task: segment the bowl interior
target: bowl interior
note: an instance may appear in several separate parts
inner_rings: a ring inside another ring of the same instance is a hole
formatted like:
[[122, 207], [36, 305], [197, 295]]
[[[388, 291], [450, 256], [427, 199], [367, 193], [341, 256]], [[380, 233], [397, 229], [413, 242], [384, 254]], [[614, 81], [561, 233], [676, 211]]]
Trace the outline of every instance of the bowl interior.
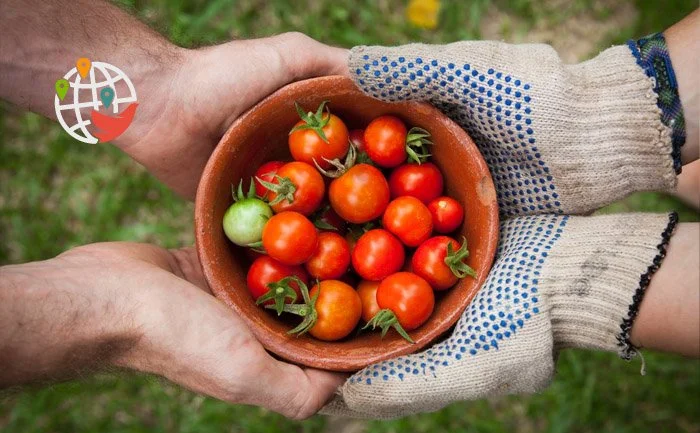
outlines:
[[[348, 78], [337, 76], [311, 79], [289, 85], [262, 101], [233, 124], [217, 146], [205, 169], [197, 194], [195, 217], [197, 249], [206, 278], [214, 294], [233, 309], [245, 321], [259, 340], [269, 351], [291, 362], [335, 371], [354, 371], [372, 363], [415, 351], [432, 341], [454, 324], [482, 284], [490, 269], [495, 252], [498, 234], [498, 215], [495, 192], [488, 168], [473, 142], [464, 131], [434, 107], [420, 102], [388, 103], [375, 100], [361, 93]], [[350, 129], [364, 127], [375, 117], [386, 114], [393, 114], [404, 120], [407, 126], [421, 126], [433, 135], [432, 160], [443, 172], [447, 194], [465, 205], [465, 221], [458, 233], [467, 239], [470, 252], [468, 264], [476, 270], [478, 278], [464, 278], [453, 288], [437, 296], [435, 310], [426, 324], [411, 333], [416, 344], [410, 344], [392, 331], [382, 340], [378, 332], [364, 332], [339, 342], [323, 342], [306, 335], [298, 337], [286, 335], [291, 326], [272, 313], [256, 306], [246, 287], [246, 275], [249, 264], [243, 250], [230, 243], [225, 236], [222, 227], [222, 218], [227, 208], [232, 204], [231, 185], [250, 178], [262, 163], [275, 159], [290, 159], [287, 142], [287, 133], [298, 120], [294, 105], [295, 100], [308, 110], [313, 110], [324, 100], [328, 100], [331, 111], [344, 120]]]

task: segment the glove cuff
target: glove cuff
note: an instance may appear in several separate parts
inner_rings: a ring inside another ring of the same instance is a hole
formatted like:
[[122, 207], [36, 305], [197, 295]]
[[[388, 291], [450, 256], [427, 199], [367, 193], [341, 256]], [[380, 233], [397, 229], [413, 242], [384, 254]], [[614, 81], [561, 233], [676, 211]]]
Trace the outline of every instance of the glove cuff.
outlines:
[[641, 214], [609, 215], [588, 218], [572, 217], [567, 223], [567, 229], [556, 245], [542, 271], [543, 286], [548, 286], [550, 314], [555, 345], [559, 348], [575, 347], [618, 352], [623, 359], [630, 359], [636, 350], [629, 341], [630, 332], [646, 289], [653, 275], [660, 266], [666, 252], [666, 247], [677, 222], [677, 217], [675, 213], [669, 215]]

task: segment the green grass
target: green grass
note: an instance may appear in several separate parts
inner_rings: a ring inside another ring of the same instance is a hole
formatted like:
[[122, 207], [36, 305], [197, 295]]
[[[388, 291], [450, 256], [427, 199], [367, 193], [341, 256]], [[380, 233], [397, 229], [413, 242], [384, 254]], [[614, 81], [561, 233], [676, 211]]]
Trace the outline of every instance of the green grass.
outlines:
[[[45, 259], [75, 245], [106, 240], [137, 240], [175, 246], [192, 243], [192, 204], [182, 201], [116, 149], [106, 146], [87, 146], [72, 141], [53, 123], [5, 104], [0, 106], [0, 264]], [[453, 405], [439, 412], [412, 416], [398, 421], [367, 423], [366, 432], [428, 432], [451, 431], [478, 432], [700, 432], [700, 366], [698, 362], [664, 354], [646, 354], [648, 376], [639, 376], [640, 362], [624, 363], [611, 354], [566, 350], [559, 359], [557, 378], [545, 392], [532, 396], [515, 396]], [[297, 2], [277, 0], [136, 0], [120, 2], [175, 42], [185, 46], [199, 46], [229, 39], [269, 35], [297, 29], [325, 42], [346, 46], [358, 44], [394, 44], [416, 41], [439, 43], [479, 37], [492, 1], [444, 1], [440, 27], [434, 31], [415, 29], [404, 18], [404, 2], [397, 0], [345, 0]], [[8, 393], [0, 398], [0, 430], [7, 433], [60, 432], [321, 432], [327, 423], [322, 416], [296, 423], [259, 408], [234, 406], [196, 395], [164, 381], [147, 376], [104, 374], [78, 381]], [[518, 17], [526, 28], [545, 22], [554, 27], [591, 9], [596, 19], [609, 20], [612, 2], [574, 1], [563, 7], [552, 7], [530, 0], [493, 1], [498, 8]], [[633, 3], [638, 13], [636, 20], [600, 41], [600, 47], [663, 29], [698, 6], [692, 1], [657, 2], [638, 0]], [[683, 221], [699, 221], [698, 214], [670, 196], [640, 192], [603, 210], [607, 212], [678, 210]], [[563, 26], [557, 34], [567, 33]]]

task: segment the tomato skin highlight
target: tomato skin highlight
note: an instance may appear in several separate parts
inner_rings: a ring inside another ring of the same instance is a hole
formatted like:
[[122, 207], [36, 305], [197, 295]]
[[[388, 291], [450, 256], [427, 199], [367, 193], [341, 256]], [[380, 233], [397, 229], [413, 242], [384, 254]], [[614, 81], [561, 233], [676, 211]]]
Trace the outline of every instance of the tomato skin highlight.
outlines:
[[286, 211], [272, 216], [268, 221], [263, 230], [262, 237], [263, 247], [269, 256], [287, 265], [298, 265], [308, 260], [315, 252], [318, 241], [317, 231], [314, 225], [303, 215], [299, 213], [290, 211]]
[[269, 161], [260, 166], [254, 175], [256, 195], [261, 198], [267, 198], [266, 196], [269, 190], [263, 185], [258, 181], [258, 178], [264, 181], [270, 182], [274, 183], [274, 176], [281, 167], [288, 163], [281, 161]]
[[377, 290], [376, 297], [378, 306], [383, 309], [389, 309], [395, 314], [402, 327], [407, 331], [413, 330], [425, 323], [432, 313], [435, 301], [433, 291], [429, 284], [422, 278], [412, 273], [404, 272], [399, 272], [386, 277], [380, 284]]
[[387, 115], [374, 118], [366, 128], [364, 134], [364, 139], [366, 147], [366, 151], [371, 160], [378, 165], [387, 168], [395, 167], [405, 162], [407, 158], [406, 146], [407, 130], [403, 122], [395, 116]]
[[352, 263], [353, 267], [359, 276], [366, 280], [375, 281], [381, 280], [401, 269], [405, 260], [405, 252], [403, 246], [399, 240], [389, 232], [383, 229], [375, 229], [367, 232], [359, 238], [352, 251]]
[[[304, 162], [314, 166], [314, 159], [322, 169], [329, 169], [332, 165], [324, 159], [330, 160], [342, 158], [347, 153], [349, 145], [349, 135], [347, 127], [341, 119], [334, 114], [330, 114], [330, 119], [327, 125], [322, 128], [328, 142], [323, 141], [319, 135], [314, 130], [308, 129], [298, 130], [291, 133], [288, 138], [289, 149], [294, 160]], [[296, 126], [304, 125], [306, 122], [301, 120], [294, 125]], [[324, 119], [329, 115], [324, 114]]]
[[408, 196], [403, 196], [397, 198], [390, 202], [383, 216], [382, 223], [385, 228], [400, 239], [405, 246], [412, 247], [416, 247], [429, 238], [433, 228], [432, 217], [428, 209], [421, 201], [414, 197]]
[[381, 282], [375, 281], [362, 280], [357, 287], [357, 291], [362, 303], [362, 319], [364, 322], [368, 322], [379, 312], [380, 308], [377, 303], [376, 297], [376, 293], [380, 283]]
[[[293, 200], [291, 203], [286, 198], [279, 202], [271, 205], [272, 209], [276, 213], [287, 211], [295, 211], [307, 216], [317, 210], [323, 200], [325, 191], [325, 184], [323, 178], [316, 168], [306, 163], [295, 161], [286, 164], [277, 171], [277, 176], [288, 179], [293, 183], [296, 189], [293, 195]], [[273, 191], [268, 191], [268, 198], [271, 203], [279, 196]], [[276, 178], [272, 183], [279, 183], [279, 179]]]
[[445, 290], [457, 284], [458, 278], [445, 263], [445, 259], [447, 255], [447, 245], [452, 244], [453, 251], [457, 251], [461, 245], [454, 239], [447, 236], [437, 236], [429, 239], [419, 246], [412, 257], [412, 272], [426, 280], [434, 290]]
[[432, 216], [434, 229], [436, 232], [443, 233], [450, 233], [456, 230], [462, 223], [464, 216], [464, 210], [461, 204], [451, 197], [439, 197], [429, 203], [428, 208]]
[[313, 286], [309, 293], [312, 298], [318, 293], [318, 297], [315, 304], [315, 308], [318, 314], [317, 322], [308, 332], [315, 338], [325, 341], [334, 341], [344, 338], [354, 330], [360, 319], [362, 311], [362, 303], [358, 294], [352, 287], [342, 281], [334, 280], [325, 280]]
[[334, 211], [342, 218], [351, 223], [361, 224], [380, 217], [388, 205], [390, 195], [388, 183], [380, 170], [368, 164], [357, 164], [332, 182], [329, 189], [329, 200]]
[[351, 255], [349, 246], [345, 238], [334, 232], [323, 232], [318, 235], [318, 246], [314, 253], [305, 264], [305, 268], [312, 277], [321, 280], [339, 279], [346, 273], [351, 261]]
[[[247, 278], [247, 287], [254, 300], [256, 300], [268, 291], [267, 284], [277, 282], [285, 277], [296, 276], [306, 284], [308, 284], [308, 275], [303, 267], [286, 265], [268, 256], [261, 256], [253, 262], [248, 271]], [[291, 283], [290, 286], [297, 294], [297, 302], [303, 298], [299, 287], [296, 283]], [[274, 299], [269, 299], [262, 304], [266, 305], [270, 305], [274, 304]], [[287, 298], [285, 301], [290, 304], [291, 299]]]
[[432, 163], [427, 162], [420, 164], [405, 164], [393, 170], [389, 178], [389, 184], [392, 198], [403, 196], [411, 196], [419, 199], [425, 204], [427, 204], [441, 195], [444, 187], [444, 181], [441, 171]]

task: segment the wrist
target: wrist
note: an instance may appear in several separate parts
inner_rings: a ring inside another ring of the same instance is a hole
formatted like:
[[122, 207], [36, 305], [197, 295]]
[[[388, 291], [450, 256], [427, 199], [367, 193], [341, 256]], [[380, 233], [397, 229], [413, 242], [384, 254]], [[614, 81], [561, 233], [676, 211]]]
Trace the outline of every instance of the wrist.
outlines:
[[88, 276], [84, 270], [88, 263], [81, 258], [70, 255], [63, 255], [56, 258], [44, 261], [4, 267], [0, 269], [0, 280], [2, 284], [0, 308], [0, 357], [4, 368], [0, 372], [0, 386], [21, 385], [27, 383], [68, 378], [108, 366], [113, 359], [130, 350], [138, 339], [138, 333], [131, 320], [131, 313], [126, 307], [124, 294], [109, 290], [99, 282], [99, 276]]

